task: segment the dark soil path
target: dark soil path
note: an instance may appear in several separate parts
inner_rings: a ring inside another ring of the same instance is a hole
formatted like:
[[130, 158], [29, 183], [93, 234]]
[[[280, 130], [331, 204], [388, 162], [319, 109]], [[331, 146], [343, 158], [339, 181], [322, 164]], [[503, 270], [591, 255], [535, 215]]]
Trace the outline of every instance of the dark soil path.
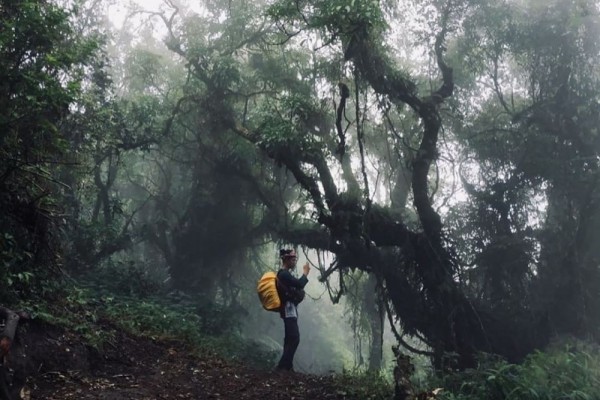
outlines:
[[[121, 335], [101, 355], [89, 356], [95, 352], [88, 352], [88, 362], [69, 362], [70, 368], [61, 370], [59, 362], [51, 369], [42, 366], [41, 373], [28, 379], [25, 398], [49, 400], [92, 399], [120, 400], [129, 399], [228, 399], [236, 400], [247, 399], [350, 399], [346, 393], [335, 388], [331, 378], [301, 374], [285, 374], [253, 370], [240, 365], [226, 362], [214, 356], [194, 357], [182, 344], [155, 342], [151, 340]], [[84, 354], [70, 338], [64, 334], [52, 340], [52, 344], [60, 351], [77, 358]]]

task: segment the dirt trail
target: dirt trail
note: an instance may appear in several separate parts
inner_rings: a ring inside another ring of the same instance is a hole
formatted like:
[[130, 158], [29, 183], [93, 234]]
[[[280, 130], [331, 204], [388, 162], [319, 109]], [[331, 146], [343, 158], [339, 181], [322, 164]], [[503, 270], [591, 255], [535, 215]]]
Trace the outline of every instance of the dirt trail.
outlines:
[[109, 348], [102, 356], [89, 362], [89, 368], [73, 369], [65, 371], [48, 371], [28, 380], [27, 389], [29, 399], [59, 400], [74, 399], [99, 399], [114, 400], [137, 399], [142, 400], [149, 399], [293, 399], [297, 400], [308, 399], [352, 399], [345, 393], [335, 388], [330, 377], [324, 377], [301, 374], [285, 374], [254, 370], [227, 362], [213, 356], [197, 357], [190, 355], [183, 345], [175, 343], [163, 343], [121, 335], [114, 347]]

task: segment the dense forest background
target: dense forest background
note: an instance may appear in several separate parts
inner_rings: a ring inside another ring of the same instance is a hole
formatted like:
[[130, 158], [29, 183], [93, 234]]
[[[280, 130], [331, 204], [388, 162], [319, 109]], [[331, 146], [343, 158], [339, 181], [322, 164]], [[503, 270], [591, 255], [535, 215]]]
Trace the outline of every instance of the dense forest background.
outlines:
[[[277, 248], [294, 246], [313, 266], [307, 300], [300, 308], [304, 350], [297, 355], [303, 371], [320, 373], [345, 368], [388, 372], [408, 354], [430, 374], [479, 369], [487, 358], [509, 365], [529, 365], [555, 345], [568, 342], [563, 361], [585, 348], [587, 381], [577, 383], [580, 389], [598, 383], [597, 343], [600, 339], [600, 4], [591, 0], [381, 0], [175, 1], [124, 4], [106, 0], [1, 0], [0, 15], [0, 279], [3, 283], [0, 302], [26, 305], [50, 321], [67, 321], [75, 303], [100, 304], [125, 326], [142, 328], [144, 315], [184, 309], [197, 329], [215, 337], [232, 334], [263, 345], [248, 344], [245, 350], [264, 360], [282, 334], [278, 315], [261, 310], [254, 288], [262, 272], [278, 267]], [[54, 306], [68, 298], [68, 312], [59, 318]], [[175, 318], [167, 325], [188, 326]]]

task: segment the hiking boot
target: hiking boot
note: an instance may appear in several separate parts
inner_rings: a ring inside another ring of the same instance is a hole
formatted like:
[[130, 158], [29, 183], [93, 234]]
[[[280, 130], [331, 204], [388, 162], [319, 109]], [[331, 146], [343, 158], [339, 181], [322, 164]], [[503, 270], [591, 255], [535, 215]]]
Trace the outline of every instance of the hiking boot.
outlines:
[[277, 366], [272, 371], [273, 373], [278, 374], [286, 375], [290, 374], [294, 374], [295, 372], [293, 368], [289, 369], [287, 369]]

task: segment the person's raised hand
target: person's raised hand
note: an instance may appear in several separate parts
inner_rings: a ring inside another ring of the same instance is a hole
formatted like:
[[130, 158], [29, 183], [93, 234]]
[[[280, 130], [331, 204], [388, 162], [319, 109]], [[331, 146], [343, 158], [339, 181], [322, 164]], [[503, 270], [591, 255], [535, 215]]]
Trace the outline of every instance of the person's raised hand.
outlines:
[[308, 275], [310, 271], [310, 267], [308, 262], [304, 264], [303, 269], [303, 273], [304, 275]]

